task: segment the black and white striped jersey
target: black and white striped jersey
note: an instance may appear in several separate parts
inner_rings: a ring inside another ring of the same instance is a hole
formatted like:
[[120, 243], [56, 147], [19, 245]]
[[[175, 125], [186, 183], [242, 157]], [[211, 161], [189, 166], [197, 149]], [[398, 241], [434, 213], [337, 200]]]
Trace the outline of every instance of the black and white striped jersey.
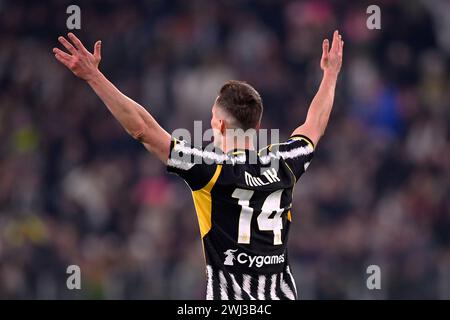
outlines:
[[199, 223], [206, 263], [207, 288], [206, 299], [242, 299], [246, 300], [261, 299], [297, 299], [297, 292], [295, 282], [288, 263], [287, 243], [290, 224], [292, 217], [292, 196], [294, 185], [307, 168], [313, 156], [314, 146], [309, 138], [298, 135], [283, 143], [270, 145], [259, 152], [248, 150], [237, 150], [224, 154], [190, 146], [186, 143], [173, 138], [168, 163], [168, 171], [177, 174], [185, 180], [191, 189]]

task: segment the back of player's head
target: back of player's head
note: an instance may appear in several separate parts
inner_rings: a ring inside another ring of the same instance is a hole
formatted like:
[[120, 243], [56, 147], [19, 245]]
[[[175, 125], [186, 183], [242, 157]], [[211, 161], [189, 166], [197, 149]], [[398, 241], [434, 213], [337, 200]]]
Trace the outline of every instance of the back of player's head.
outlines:
[[237, 122], [237, 126], [242, 129], [246, 130], [258, 127], [261, 120], [263, 109], [263, 105], [262, 100], [259, 94], [252, 86], [245, 82], [234, 80], [230, 80], [224, 84], [220, 90], [217, 100], [217, 105], [227, 111]]

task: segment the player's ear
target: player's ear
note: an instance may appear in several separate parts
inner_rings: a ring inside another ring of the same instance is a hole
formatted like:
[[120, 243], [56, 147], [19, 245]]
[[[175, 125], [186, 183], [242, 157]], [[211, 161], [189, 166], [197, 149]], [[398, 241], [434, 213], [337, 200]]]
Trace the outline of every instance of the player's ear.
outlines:
[[255, 128], [255, 130], [259, 130], [261, 126], [261, 124], [262, 123], [258, 122]]
[[222, 135], [224, 135], [226, 130], [226, 124], [225, 120], [221, 119], [220, 121], [219, 119], [219, 125], [220, 125], [219, 129]]

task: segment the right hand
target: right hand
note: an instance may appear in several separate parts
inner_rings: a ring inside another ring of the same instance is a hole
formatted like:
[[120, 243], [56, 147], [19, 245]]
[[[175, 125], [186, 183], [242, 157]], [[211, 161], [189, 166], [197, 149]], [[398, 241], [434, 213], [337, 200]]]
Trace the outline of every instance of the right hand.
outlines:
[[342, 41], [342, 38], [337, 29], [333, 35], [333, 39], [331, 49], [329, 49], [329, 42], [327, 38], [323, 42], [323, 52], [320, 65], [324, 73], [332, 75], [337, 77], [341, 68], [342, 62], [343, 51], [344, 41]]
[[55, 54], [55, 58], [70, 70], [78, 77], [87, 81], [91, 80], [96, 75], [100, 72], [98, 68], [101, 58], [101, 41], [96, 41], [93, 54], [88, 51], [81, 42], [73, 33], [69, 33], [68, 38], [72, 41], [70, 42], [61, 35], [58, 40], [67, 50], [70, 54], [67, 53], [57, 48], [53, 48], [53, 53]]

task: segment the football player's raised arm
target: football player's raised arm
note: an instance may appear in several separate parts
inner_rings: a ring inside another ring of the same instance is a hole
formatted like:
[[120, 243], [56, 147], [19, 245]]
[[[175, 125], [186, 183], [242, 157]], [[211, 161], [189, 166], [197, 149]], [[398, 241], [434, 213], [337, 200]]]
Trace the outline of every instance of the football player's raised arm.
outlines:
[[70, 42], [62, 36], [58, 38], [59, 42], [65, 47], [68, 53], [56, 48], [53, 49], [56, 59], [68, 68], [78, 77], [86, 81], [104, 103], [113, 115], [130, 135], [144, 144], [147, 149], [154, 154], [162, 161], [166, 164], [169, 153], [170, 145], [170, 135], [155, 120], [146, 109], [122, 93], [99, 71], [98, 66], [101, 59], [101, 41], [96, 41], [93, 54], [88, 51], [77, 37], [70, 32], [67, 37], [72, 41]]
[[337, 79], [342, 63], [343, 49], [344, 43], [338, 31], [336, 30], [333, 35], [333, 40], [330, 50], [328, 38], [323, 41], [323, 51], [321, 61], [321, 68], [323, 71], [323, 77], [319, 89], [312, 102], [309, 108], [305, 122], [295, 130], [292, 135], [300, 134], [309, 137], [313, 142], [316, 145], [324, 133], [328, 123], [333, 104]]

